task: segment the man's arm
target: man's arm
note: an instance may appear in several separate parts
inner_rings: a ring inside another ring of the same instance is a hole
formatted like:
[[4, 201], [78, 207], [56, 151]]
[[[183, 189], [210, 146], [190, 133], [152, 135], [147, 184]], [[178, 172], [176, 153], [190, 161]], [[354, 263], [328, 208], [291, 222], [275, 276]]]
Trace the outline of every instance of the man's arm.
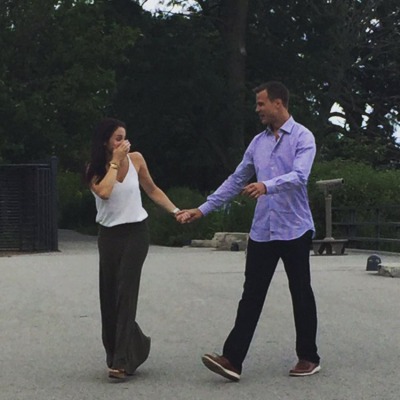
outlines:
[[177, 213], [177, 220], [181, 223], [187, 223], [192, 222], [200, 218], [217, 209], [230, 200], [242, 191], [245, 185], [255, 173], [255, 170], [253, 160], [252, 142], [247, 149], [240, 164], [238, 165], [236, 169], [219, 187], [215, 192], [207, 197], [207, 201], [197, 208], [183, 210], [179, 213]]
[[198, 208], [202, 215], [206, 215], [224, 205], [241, 192], [246, 184], [255, 173], [255, 171], [253, 159], [252, 142], [246, 151], [241, 162], [236, 169], [219, 187], [216, 191], [207, 197], [207, 201]]

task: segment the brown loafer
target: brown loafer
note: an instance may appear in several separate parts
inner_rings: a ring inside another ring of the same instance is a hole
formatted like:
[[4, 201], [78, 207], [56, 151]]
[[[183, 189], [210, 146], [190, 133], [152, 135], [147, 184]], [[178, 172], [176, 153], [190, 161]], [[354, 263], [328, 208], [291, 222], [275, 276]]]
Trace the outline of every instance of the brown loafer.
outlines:
[[202, 357], [202, 361], [205, 366], [212, 371], [230, 380], [235, 382], [239, 381], [240, 377], [240, 372], [234, 367], [232, 365], [228, 359], [223, 356], [216, 354], [204, 354]]
[[295, 365], [293, 369], [290, 370], [289, 375], [292, 376], [309, 376], [319, 372], [321, 368], [320, 364], [315, 363], [305, 360], [299, 360], [297, 364]]

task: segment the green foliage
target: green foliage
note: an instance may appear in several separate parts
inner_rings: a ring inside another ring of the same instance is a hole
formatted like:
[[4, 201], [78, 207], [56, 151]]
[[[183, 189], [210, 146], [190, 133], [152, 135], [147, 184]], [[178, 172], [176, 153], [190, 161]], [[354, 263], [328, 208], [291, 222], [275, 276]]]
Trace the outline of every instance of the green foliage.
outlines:
[[87, 157], [91, 126], [103, 115], [115, 88], [115, 69], [117, 65], [127, 61], [123, 52], [134, 44], [138, 33], [134, 28], [119, 25], [107, 18], [109, 2], [105, 0], [90, 2], [84, 0], [70, 1], [45, 0], [37, 2], [26, 0], [10, 1], [0, 3], [0, 42], [2, 50], [2, 63], [0, 67], [0, 117], [2, 121], [0, 128], [0, 160], [11, 162], [25, 162], [54, 155], [58, 155], [62, 168], [76, 171]]
[[[189, 244], [192, 239], [196, 238], [200, 233], [206, 237], [212, 236], [212, 228], [203, 222], [205, 221], [200, 219], [199, 223], [181, 225], [176, 222], [175, 218], [151, 201], [145, 194], [143, 197], [143, 205], [149, 215], [149, 226], [151, 242], [158, 245], [177, 246]], [[197, 193], [185, 188], [173, 188], [166, 192], [170, 199], [181, 208], [192, 208], [204, 202], [204, 197]]]
[[[333, 193], [333, 205], [364, 206], [398, 201], [398, 174], [394, 171], [379, 171], [366, 166], [386, 168], [399, 166], [400, 147], [395, 142], [393, 131], [399, 117], [398, 85], [399, 57], [399, 4], [396, 0], [324, 1], [312, 0], [248, 1], [247, 36], [246, 43], [231, 43], [230, 49], [238, 49], [246, 60], [247, 90], [244, 116], [245, 132], [234, 132], [231, 124], [241, 126], [241, 117], [232, 112], [232, 105], [243, 97], [229, 95], [229, 78], [238, 66], [230, 58], [224, 35], [240, 27], [229, 24], [229, 14], [239, 3], [244, 5], [248, 0], [205, 1], [165, 0], [172, 4], [185, 3], [185, 16], [171, 13], [152, 15], [142, 9], [139, 1], [125, 0], [5, 0], [0, 2], [0, 46], [2, 50], [0, 68], [0, 162], [20, 163], [58, 155], [60, 162], [60, 226], [93, 227], [94, 201], [88, 189], [80, 185], [78, 177], [67, 171], [79, 171], [89, 155], [91, 127], [104, 115], [114, 116], [128, 122], [128, 135], [136, 149], [143, 153], [158, 184], [162, 187], [189, 187], [205, 193], [214, 190], [232, 170], [243, 147], [260, 129], [254, 111], [254, 95], [250, 89], [264, 80], [276, 79], [284, 81], [291, 90], [291, 113], [316, 134], [318, 160], [310, 180], [310, 198], [319, 232], [323, 231], [324, 197], [315, 187], [314, 180], [342, 176], [346, 185]], [[218, 230], [248, 230], [254, 204], [250, 202], [243, 207], [234, 201], [230, 207], [209, 216], [193, 226], [171, 226], [172, 240], [160, 222], [153, 231], [154, 240], [178, 244], [195, 237], [209, 237]], [[342, 105], [346, 125], [342, 127], [330, 120], [334, 103]], [[151, 215], [155, 214], [154, 225], [160, 220], [171, 225], [171, 218], [150, 206]], [[192, 207], [205, 200], [194, 196], [187, 204]]]
[[144, 154], [155, 180], [164, 187], [191, 186], [205, 192], [217, 186], [227, 174], [223, 160], [229, 158], [225, 152], [231, 133], [225, 126], [224, 121], [231, 116], [226, 111], [226, 82], [223, 71], [223, 54], [221, 50], [221, 41], [212, 25], [205, 20], [195, 18], [191, 19], [178, 16], [167, 18], [156, 18], [149, 23], [146, 19], [141, 22], [140, 28], [143, 34], [128, 56], [136, 61], [125, 65], [119, 70], [118, 79], [119, 87], [114, 103], [114, 107], [120, 118], [128, 123], [128, 134], [136, 149]]
[[[344, 178], [344, 185], [332, 191], [332, 207], [349, 207], [356, 208], [358, 217], [362, 219], [364, 214], [365, 219], [371, 218], [371, 213], [370, 209], [378, 206], [382, 207], [397, 204], [400, 197], [400, 170], [377, 170], [368, 165], [351, 161], [337, 160], [329, 162], [319, 162], [315, 163], [309, 180], [309, 199], [316, 225], [318, 238], [323, 238], [325, 231], [325, 205], [324, 194], [317, 188], [316, 181], [320, 180], [340, 178]], [[349, 216], [343, 216], [340, 218], [348, 220]], [[340, 216], [334, 216], [333, 219], [338, 218]], [[391, 218], [395, 218], [394, 214]]]
[[[399, 119], [398, 84], [398, 74], [400, 58], [400, 43], [398, 39], [400, 32], [399, 16], [400, 8], [399, 3], [392, 0], [329, 1], [309, 0], [267, 1], [258, 0], [250, 2], [248, 38], [248, 78], [250, 82], [257, 82], [261, 79], [275, 79], [285, 81], [292, 93], [291, 109], [295, 117], [315, 133], [318, 147], [318, 158], [323, 161], [338, 158], [360, 161], [375, 166], [386, 166], [393, 162], [398, 165], [400, 149], [393, 136], [395, 122]], [[334, 115], [331, 108], [335, 104], [340, 104], [343, 111]], [[345, 126], [341, 126], [332, 116], [345, 118]]]
[[249, 232], [251, 227], [251, 223], [253, 218], [256, 201], [247, 197], [242, 196], [238, 196], [231, 201], [228, 205], [221, 210], [216, 212], [220, 215], [221, 221], [221, 227], [220, 231], [225, 232]]
[[95, 206], [95, 201], [93, 195], [84, 183], [80, 174], [71, 172], [60, 172], [57, 179], [58, 193], [58, 209], [59, 215], [58, 224], [60, 229], [74, 229], [84, 233], [95, 234], [97, 230], [95, 222], [96, 211]]
[[[152, 15], [141, 8], [140, 2], [128, 0], [42, 0], [5, 0], [0, 3], [0, 44], [2, 51], [0, 70], [0, 162], [25, 162], [57, 154], [62, 170], [77, 171], [88, 157], [91, 127], [105, 114], [125, 119], [136, 148], [144, 154], [156, 179], [163, 187], [186, 186], [205, 192], [215, 189], [236, 164], [245, 144], [260, 130], [254, 111], [254, 95], [250, 89], [266, 79], [282, 79], [292, 91], [291, 112], [316, 134], [319, 160], [346, 159], [361, 161], [376, 166], [398, 165], [399, 146], [394, 143], [393, 132], [399, 113], [397, 82], [399, 66], [399, 4], [393, 0], [374, 0], [322, 2], [316, 0], [248, 1], [247, 42], [233, 43], [233, 49], [246, 50], [247, 97], [243, 117], [232, 111], [232, 105], [243, 97], [229, 95], [229, 77], [238, 66], [229, 57], [222, 26], [233, 32], [238, 28], [229, 24], [229, 5], [245, 4], [247, 0], [189, 2], [178, 0], [165, 2], [185, 4], [185, 16], [171, 13]], [[347, 124], [344, 128], [330, 122], [333, 103], [341, 104]], [[241, 132], [231, 129], [239, 125]], [[242, 129], [242, 117], [246, 126]]]
[[349, 206], [375, 206], [381, 204], [397, 204], [400, 197], [400, 171], [394, 170], [377, 170], [368, 165], [356, 162], [341, 160], [335, 160], [328, 162], [323, 162], [315, 163], [310, 178], [310, 193], [317, 195], [317, 189], [315, 183], [318, 180], [326, 179], [343, 178], [345, 182], [343, 186], [332, 192], [336, 205]]
[[[324, 194], [317, 188], [316, 181], [327, 179], [343, 178], [346, 183], [332, 192], [332, 207], [349, 207], [357, 209], [357, 219], [368, 221], [373, 220], [376, 207], [380, 207], [381, 211], [380, 218], [387, 221], [400, 221], [399, 208], [391, 208], [392, 204], [397, 204], [400, 197], [400, 171], [393, 170], [389, 171], [376, 170], [366, 164], [335, 160], [331, 162], [315, 162], [309, 181], [309, 199], [317, 231], [317, 238], [325, 238], [325, 205]], [[192, 239], [211, 239], [215, 232], [249, 232], [254, 212], [255, 201], [246, 197], [238, 196], [227, 206], [193, 223], [181, 225], [170, 215], [150, 200], [147, 196], [143, 194], [143, 204], [149, 215], [149, 224], [152, 244], [171, 246], [179, 246], [188, 244]], [[59, 200], [59, 227], [78, 230], [86, 233], [95, 234], [97, 230], [95, 222], [95, 202], [92, 194], [82, 182], [80, 176], [75, 173], [68, 172], [59, 174], [58, 180]], [[165, 192], [176, 205], [183, 209], [198, 207], [207, 198], [194, 189], [174, 187]], [[386, 227], [381, 232], [382, 236], [396, 237], [397, 233], [391, 227]], [[348, 222], [350, 216], [346, 214], [338, 214], [334, 212], [334, 221]], [[368, 236], [374, 234], [374, 227], [366, 227], [357, 234]], [[334, 235], [343, 236], [343, 232], [337, 230]]]

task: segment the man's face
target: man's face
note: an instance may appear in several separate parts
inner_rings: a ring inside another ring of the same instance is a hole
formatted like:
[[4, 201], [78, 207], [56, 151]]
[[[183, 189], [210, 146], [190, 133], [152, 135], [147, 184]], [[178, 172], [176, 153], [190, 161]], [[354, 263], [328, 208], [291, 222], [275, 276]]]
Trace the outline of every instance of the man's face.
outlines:
[[261, 123], [266, 126], [271, 124], [275, 122], [279, 111], [279, 107], [280, 101], [279, 99], [273, 100], [271, 101], [268, 96], [267, 90], [264, 90], [256, 94], [256, 113], [258, 113]]

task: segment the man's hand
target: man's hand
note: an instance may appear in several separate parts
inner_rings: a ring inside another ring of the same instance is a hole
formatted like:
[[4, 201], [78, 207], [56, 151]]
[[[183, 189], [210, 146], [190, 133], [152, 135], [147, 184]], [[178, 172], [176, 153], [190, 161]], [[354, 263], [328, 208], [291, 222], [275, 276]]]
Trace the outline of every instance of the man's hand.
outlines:
[[262, 195], [266, 194], [267, 192], [266, 186], [261, 182], [255, 182], [257, 183], [252, 183], [248, 185], [242, 190], [241, 194], [249, 197], [257, 199]]
[[195, 208], [195, 209], [182, 210], [176, 213], [175, 218], [176, 216], [176, 220], [182, 224], [186, 223], [190, 223], [196, 220], [201, 218], [203, 215], [199, 209]]

